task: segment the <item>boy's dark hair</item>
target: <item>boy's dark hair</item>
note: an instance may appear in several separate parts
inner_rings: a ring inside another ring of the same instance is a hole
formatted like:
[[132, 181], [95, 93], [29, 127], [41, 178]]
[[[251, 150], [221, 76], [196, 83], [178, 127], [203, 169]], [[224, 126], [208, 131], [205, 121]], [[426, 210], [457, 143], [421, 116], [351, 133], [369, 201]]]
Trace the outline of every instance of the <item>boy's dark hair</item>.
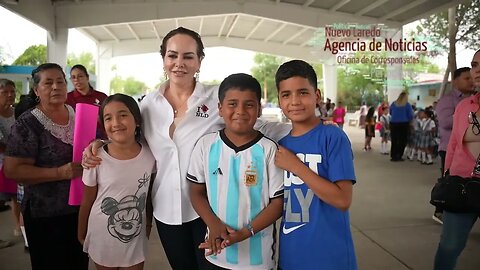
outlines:
[[312, 66], [306, 62], [302, 60], [292, 60], [285, 63], [280, 66], [277, 71], [275, 75], [275, 82], [278, 91], [279, 89], [279, 83], [284, 80], [294, 77], [298, 76], [299, 77], [306, 78], [311, 85], [317, 90], [317, 76]]
[[141, 128], [143, 123], [141, 113], [138, 105], [136, 101], [130, 96], [123, 94], [117, 93], [106, 98], [103, 102], [100, 108], [99, 115], [103, 127], [105, 130], [104, 119], [104, 108], [110, 103], [115, 101], [123, 103], [129, 110], [132, 114], [135, 120], [137, 126], [135, 130], [135, 139], [140, 142], [141, 136]]
[[167, 44], [168, 40], [172, 37], [178, 34], [188, 35], [189, 36], [193, 38], [197, 44], [197, 52], [196, 52], [199, 58], [201, 59], [205, 57], [204, 48], [203, 41], [202, 43], [201, 37], [198, 33], [190, 29], [182, 27], [179, 27], [173, 30], [172, 30], [166, 34], [162, 41], [162, 43], [160, 47], [160, 51], [162, 58], [164, 58], [166, 54]]
[[461, 67], [463, 68], [459, 68], [454, 71], [453, 75], [453, 79], [455, 79], [461, 76], [462, 73], [466, 72], [470, 72], [470, 68], [468, 67]]
[[248, 74], [242, 73], [235, 73], [237, 74], [232, 74], [225, 78], [221, 83], [219, 87], [218, 96], [220, 103], [222, 103], [224, 99], [226, 94], [228, 90], [234, 89], [242, 91], [249, 91], [254, 92], [257, 98], [259, 104], [261, 100], [261, 87], [259, 83], [255, 78]]

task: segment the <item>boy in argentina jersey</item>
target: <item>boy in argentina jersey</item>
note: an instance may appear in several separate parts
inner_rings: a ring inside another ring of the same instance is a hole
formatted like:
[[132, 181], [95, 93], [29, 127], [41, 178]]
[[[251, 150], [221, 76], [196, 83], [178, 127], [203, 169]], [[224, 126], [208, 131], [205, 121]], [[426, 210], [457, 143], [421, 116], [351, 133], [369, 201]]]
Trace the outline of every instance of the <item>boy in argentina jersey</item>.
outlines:
[[279, 103], [284, 113], [292, 122], [292, 132], [279, 141], [280, 148], [276, 155], [275, 164], [284, 170], [284, 208], [280, 234], [280, 245], [279, 268], [283, 270], [297, 269], [346, 270], [353, 270], [357, 269], [353, 243], [350, 229], [348, 209], [351, 203], [352, 193], [352, 185], [356, 182], [355, 177], [351, 144], [345, 133], [340, 128], [330, 125], [323, 125], [320, 119], [315, 116], [315, 106], [320, 99], [320, 91], [316, 88], [317, 82], [315, 71], [308, 63], [298, 60], [293, 60], [280, 66], [276, 74], [276, 83], [279, 94]]
[[200, 138], [193, 151], [187, 176], [190, 183], [190, 194], [193, 207], [208, 226], [207, 240], [200, 247], [206, 249], [206, 254], [210, 269], [273, 269], [275, 265], [275, 232], [274, 223], [281, 216], [283, 200], [283, 172], [273, 164], [277, 147], [276, 143], [252, 128], [261, 112], [260, 100], [261, 90], [259, 83], [252, 76], [245, 74], [234, 74], [227, 77], [219, 86], [219, 113], [225, 119], [226, 128], [214, 133], [207, 134]]

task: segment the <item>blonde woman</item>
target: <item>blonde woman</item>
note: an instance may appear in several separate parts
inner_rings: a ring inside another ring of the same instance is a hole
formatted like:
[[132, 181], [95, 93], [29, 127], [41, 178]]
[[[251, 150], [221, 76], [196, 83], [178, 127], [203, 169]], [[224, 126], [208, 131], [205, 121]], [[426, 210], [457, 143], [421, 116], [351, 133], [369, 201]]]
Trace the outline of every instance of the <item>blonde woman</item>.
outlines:
[[396, 101], [391, 104], [390, 109], [391, 121], [390, 119], [391, 141], [391, 161], [402, 161], [405, 159], [402, 158], [405, 147], [407, 142], [410, 122], [414, 116], [413, 110], [411, 105], [408, 101], [408, 95], [406, 92], [402, 92], [399, 96]]

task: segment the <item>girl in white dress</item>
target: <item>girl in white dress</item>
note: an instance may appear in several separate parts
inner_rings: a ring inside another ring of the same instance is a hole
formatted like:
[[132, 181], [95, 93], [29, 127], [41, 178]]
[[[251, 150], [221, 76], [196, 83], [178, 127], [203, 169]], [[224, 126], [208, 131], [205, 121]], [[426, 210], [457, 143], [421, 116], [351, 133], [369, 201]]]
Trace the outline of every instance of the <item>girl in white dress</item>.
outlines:
[[79, 216], [78, 238], [83, 245], [83, 250], [88, 253], [98, 269], [143, 269], [147, 248], [147, 242], [150, 231], [152, 219], [152, 210], [150, 198], [151, 185], [154, 178], [152, 174], [155, 169], [155, 159], [147, 146], [140, 143], [140, 133], [142, 122], [140, 111], [135, 100], [129, 96], [121, 94], [115, 94], [105, 100], [100, 110], [101, 121], [111, 142], [100, 149], [98, 155], [102, 160], [102, 164], [92, 169], [84, 170], [83, 176], [84, 188], [84, 193]]

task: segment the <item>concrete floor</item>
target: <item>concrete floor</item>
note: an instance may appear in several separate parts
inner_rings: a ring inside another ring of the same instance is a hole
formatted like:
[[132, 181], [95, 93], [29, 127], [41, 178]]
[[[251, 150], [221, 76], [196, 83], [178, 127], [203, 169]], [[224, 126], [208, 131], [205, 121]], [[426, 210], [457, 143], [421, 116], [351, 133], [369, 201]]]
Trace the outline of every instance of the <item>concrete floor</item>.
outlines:
[[[430, 196], [430, 192], [439, 174], [438, 160], [434, 165], [429, 166], [410, 161], [400, 162], [390, 162], [388, 156], [380, 155], [378, 133], [372, 144], [374, 149], [370, 152], [363, 152], [364, 131], [355, 127], [345, 127], [352, 143], [354, 153], [357, 178], [357, 183], [354, 187], [354, 197], [350, 211], [352, 228], [359, 270], [403, 270], [407, 269], [424, 270], [432, 269], [433, 259], [441, 232], [441, 226], [434, 222], [431, 218], [434, 208], [428, 203]], [[23, 240], [19, 237], [13, 237], [13, 224], [10, 212], [0, 212], [0, 239], [6, 239], [14, 241], [15, 245], [8, 248], [0, 249], [0, 270], [17, 270], [30, 269], [29, 256], [23, 249]], [[480, 269], [480, 225], [478, 221], [469, 238], [467, 246], [459, 259], [457, 270], [471, 270]], [[144, 269], [170, 269], [160, 242], [156, 233], [152, 233], [148, 258]]]

